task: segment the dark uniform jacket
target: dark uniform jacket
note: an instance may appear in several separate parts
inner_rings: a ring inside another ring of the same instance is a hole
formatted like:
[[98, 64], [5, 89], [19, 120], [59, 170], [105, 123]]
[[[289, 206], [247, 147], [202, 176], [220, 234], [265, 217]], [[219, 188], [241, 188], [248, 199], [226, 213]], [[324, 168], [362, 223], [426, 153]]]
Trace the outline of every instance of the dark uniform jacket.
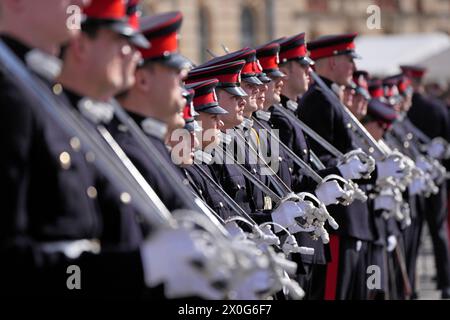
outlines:
[[[323, 94], [317, 84], [313, 84], [303, 96], [300, 101], [297, 115], [301, 120], [343, 153], [353, 150], [352, 138], [346, 126], [343, 110], [338, 106], [333, 105]], [[368, 241], [373, 240], [373, 232], [367, 204], [356, 199], [352, 204], [346, 207], [338, 205], [329, 206], [328, 208], [340, 226], [336, 233]], [[321, 159], [327, 167], [336, 166], [336, 160], [322, 147], [314, 141], [310, 141], [311, 148]], [[322, 78], [326, 85], [331, 88], [333, 82], [325, 78]]]
[[[2, 125], [0, 129], [2, 152], [0, 163], [1, 200], [3, 207], [0, 224], [0, 254], [2, 258], [0, 269], [0, 286], [2, 295], [87, 295], [91, 294], [98, 295], [132, 294], [142, 289], [144, 284], [139, 251], [102, 250], [100, 254], [83, 253], [80, 257], [72, 259], [60, 252], [51, 252], [43, 249], [43, 243], [89, 239], [101, 239], [104, 226], [99, 202], [92, 188], [97, 183], [94, 165], [85, 160], [85, 149], [78, 150], [71, 135], [43, 111], [39, 113], [33, 105], [35, 101], [26, 96], [26, 92], [11, 79], [10, 75], [0, 72], [0, 98]], [[68, 275], [67, 270], [68, 265], [78, 265], [82, 271], [81, 283], [83, 290], [68, 291], [66, 284]], [[1, 38], [19, 59], [25, 62], [25, 56], [31, 49], [11, 38], [5, 36]], [[51, 83], [33, 74], [37, 82], [50, 89]], [[123, 282], [124, 274], [135, 275]]]

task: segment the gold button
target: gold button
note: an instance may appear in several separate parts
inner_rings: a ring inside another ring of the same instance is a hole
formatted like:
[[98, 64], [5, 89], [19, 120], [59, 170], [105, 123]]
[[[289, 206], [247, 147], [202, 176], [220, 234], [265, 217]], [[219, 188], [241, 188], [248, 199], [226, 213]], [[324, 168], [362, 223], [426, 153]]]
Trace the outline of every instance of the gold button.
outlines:
[[70, 168], [71, 164], [71, 158], [69, 153], [67, 152], [63, 152], [59, 155], [59, 159], [61, 167], [66, 170]]
[[127, 132], [128, 130], [127, 126], [122, 124], [119, 124], [117, 128], [118, 128], [119, 131], [123, 132]]
[[219, 202], [219, 205], [222, 209], [224, 206], [222, 202]]
[[94, 152], [90, 151], [89, 151], [85, 154], [85, 158], [87, 162], [92, 163], [95, 161], [95, 156]]
[[56, 95], [60, 95], [62, 93], [63, 89], [62, 85], [58, 83], [56, 84], [52, 87], [53, 94], [54, 93]]
[[347, 128], [351, 129], [352, 127], [351, 123], [347, 123]]
[[237, 188], [240, 189], [242, 188], [240, 184], [237, 184]]
[[81, 147], [81, 143], [78, 137], [72, 137], [70, 140], [70, 144], [73, 150], [77, 152], [79, 151]]
[[303, 149], [303, 152], [306, 156], [307, 153], [307, 149]]
[[189, 183], [188, 179], [183, 179], [183, 184], [185, 185], [189, 185]]
[[127, 204], [131, 202], [131, 195], [129, 193], [125, 192], [122, 192], [120, 196], [120, 200], [125, 204]]
[[94, 199], [97, 197], [97, 191], [95, 187], [91, 186], [87, 188], [87, 194], [89, 198]]
[[292, 173], [293, 172], [293, 168], [289, 167], [289, 172]]

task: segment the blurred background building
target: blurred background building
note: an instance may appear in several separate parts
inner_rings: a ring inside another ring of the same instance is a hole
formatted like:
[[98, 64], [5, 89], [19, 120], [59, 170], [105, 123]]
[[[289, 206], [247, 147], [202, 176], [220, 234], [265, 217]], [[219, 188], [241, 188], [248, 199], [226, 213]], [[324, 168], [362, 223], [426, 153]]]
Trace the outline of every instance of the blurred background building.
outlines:
[[[184, 15], [180, 41], [181, 51], [196, 64], [211, 59], [206, 49], [218, 54], [223, 54], [222, 44], [233, 50], [248, 46], [253, 47], [279, 37], [292, 35], [304, 31], [308, 40], [324, 34], [332, 34], [355, 31], [362, 35], [419, 34], [435, 33], [441, 41], [439, 49], [426, 52], [430, 55], [437, 54], [444, 50], [446, 39], [450, 48], [448, 37], [450, 30], [450, 0], [287, 0], [144, 0], [143, 9], [145, 14], [150, 14], [173, 10], [181, 10]], [[370, 5], [377, 5], [381, 10], [381, 29], [368, 29], [367, 21], [373, 12], [367, 12]], [[421, 46], [410, 48], [410, 50], [418, 50]], [[422, 36], [417, 42], [424, 41]]]

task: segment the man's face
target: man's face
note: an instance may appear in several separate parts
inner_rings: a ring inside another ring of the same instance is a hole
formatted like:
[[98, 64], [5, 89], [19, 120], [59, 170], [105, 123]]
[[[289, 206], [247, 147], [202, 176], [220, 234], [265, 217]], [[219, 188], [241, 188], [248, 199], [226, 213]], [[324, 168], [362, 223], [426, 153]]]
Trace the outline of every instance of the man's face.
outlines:
[[407, 95], [402, 95], [403, 99], [402, 99], [400, 107], [402, 112], [408, 112], [412, 104], [412, 94], [405, 94]]
[[256, 98], [258, 109], [258, 110], [262, 110], [264, 109], [264, 105], [267, 98], [266, 97], [268, 93], [268, 83], [264, 83], [264, 84], [259, 86], [259, 91]]
[[367, 113], [367, 108], [368, 102], [362, 95], [358, 94], [357, 94], [353, 96], [353, 101], [352, 106], [350, 109], [351, 111], [359, 120], [363, 118]]
[[282, 70], [287, 76], [285, 79], [285, 85], [290, 88], [291, 92], [297, 95], [302, 95], [308, 90], [310, 81], [309, 73], [310, 71], [310, 67], [301, 64], [297, 61], [290, 61]]
[[203, 112], [199, 112], [197, 120], [203, 131], [196, 133], [201, 136], [198, 138], [201, 142], [201, 147], [203, 151], [207, 146], [213, 147], [218, 145], [220, 141], [220, 132], [224, 124], [220, 118], [217, 114], [212, 114]]
[[377, 121], [371, 121], [369, 122], [364, 124], [365, 127], [375, 140], [379, 140], [383, 137], [385, 130], [385, 125]]
[[86, 57], [85, 61], [88, 65], [88, 69], [90, 72], [90, 77], [95, 78], [99, 84], [103, 84], [104, 91], [110, 91], [114, 94], [130, 88], [134, 83], [134, 73], [138, 62], [140, 58], [140, 54], [135, 47], [130, 44], [126, 38], [108, 29], [100, 29], [95, 38], [89, 38], [86, 34], [82, 34]]
[[68, 8], [73, 5], [77, 6], [81, 9], [90, 3], [90, 0], [41, 0], [37, 1], [33, 0], [24, 0], [23, 9], [24, 17], [27, 21], [26, 23], [30, 26], [30, 30], [40, 35], [44, 35], [48, 41], [61, 44], [69, 40], [71, 36], [78, 32], [78, 29], [73, 28], [69, 28], [70, 24], [70, 20], [72, 12], [68, 13]]
[[344, 105], [351, 109], [353, 104], [353, 99], [355, 92], [356, 91], [351, 88], [349, 88], [345, 87], [343, 93], [343, 101]]
[[233, 95], [222, 89], [217, 90], [217, 95], [220, 106], [225, 109], [228, 113], [220, 116], [222, 121], [223, 121], [224, 125], [223, 129], [228, 129], [233, 128], [241, 124], [244, 119], [244, 111], [246, 104], [244, 97]]
[[161, 63], [152, 63], [152, 64], [139, 69], [138, 72], [143, 72], [139, 78], [144, 79], [147, 89], [145, 94], [146, 98], [145, 104], [151, 105], [155, 115], [162, 121], [167, 123], [172, 121], [173, 117], [182, 110], [185, 104], [185, 100], [182, 95], [182, 82], [188, 72], [185, 70], [181, 70], [167, 66]]
[[281, 99], [280, 95], [283, 87], [283, 78], [281, 77], [277, 77], [273, 78], [270, 78], [273, 80], [267, 84], [268, 88], [266, 96], [266, 98], [263, 109], [266, 110], [270, 107], [275, 104], [280, 103]]
[[252, 113], [258, 110], [258, 105], [257, 98], [259, 94], [260, 90], [258, 85], [252, 84], [242, 80], [241, 85], [242, 89], [246, 92], [247, 96], [247, 97], [243, 98], [246, 100], [246, 105], [244, 110], [244, 114], [246, 117], [250, 117]]
[[183, 128], [185, 124], [184, 116], [183, 113], [184, 108], [182, 108], [182, 109], [175, 113], [173, 115], [168, 121], [167, 123], [168, 129], [169, 132], [174, 130]]
[[331, 57], [333, 66], [333, 71], [335, 75], [335, 81], [337, 84], [345, 86], [350, 84], [353, 76], [353, 72], [355, 71], [355, 65], [352, 56], [348, 55], [339, 55], [337, 56]]
[[177, 139], [173, 139], [173, 138], [169, 140], [169, 144], [173, 147], [171, 154], [172, 159], [178, 164], [182, 167], [186, 167], [192, 165], [194, 162], [194, 154], [195, 150], [199, 147], [199, 142], [194, 132], [182, 129], [183, 130], [177, 130]]

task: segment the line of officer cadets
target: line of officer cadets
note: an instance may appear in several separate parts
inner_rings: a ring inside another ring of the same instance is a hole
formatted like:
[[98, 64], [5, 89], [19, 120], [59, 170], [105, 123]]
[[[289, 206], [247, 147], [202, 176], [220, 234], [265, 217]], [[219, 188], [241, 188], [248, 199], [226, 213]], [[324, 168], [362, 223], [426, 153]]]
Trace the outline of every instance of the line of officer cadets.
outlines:
[[[445, 172], [439, 163], [448, 157], [450, 133], [447, 111], [424, 95], [421, 81], [425, 70], [416, 66], [402, 66], [402, 74], [378, 81], [363, 71], [355, 71], [355, 34], [327, 36], [306, 43], [304, 33], [272, 41], [255, 49], [246, 48], [219, 56], [195, 67], [179, 53], [177, 39], [182, 20], [180, 11], [139, 18], [138, 0], [49, 1], [15, 6], [11, 0], [2, 2], [1, 39], [32, 75], [39, 88], [78, 115], [81, 122], [101, 137], [109, 139], [124, 153], [170, 212], [191, 208], [195, 196], [233, 230], [253, 232], [240, 223], [236, 225], [229, 222], [242, 214], [258, 224], [275, 223], [274, 231], [284, 241], [286, 229], [291, 232], [299, 246], [314, 249], [287, 253], [297, 264], [295, 279], [305, 291], [305, 299], [404, 299], [415, 297], [416, 260], [423, 221], [427, 221], [432, 237], [436, 260], [438, 285], [444, 299], [450, 297], [450, 264], [446, 218], [447, 212]], [[176, 232], [145, 222], [145, 214], [134, 202], [132, 193], [101, 170], [94, 150], [90, 150], [60, 122], [40, 111], [35, 102], [10, 74], [3, 69], [0, 75], [0, 95], [3, 123], [0, 135], [4, 153], [0, 161], [3, 210], [0, 235], [2, 260], [0, 281], [3, 294], [136, 297], [198, 297], [210, 299], [224, 298], [217, 276], [198, 272], [183, 256], [199, 254], [195, 238], [188, 232]], [[293, 204], [315, 206], [298, 196], [305, 192], [326, 207], [339, 225], [339, 229], [327, 228], [331, 239], [313, 237], [310, 229], [291, 221], [292, 211], [283, 209]], [[356, 148], [373, 153], [359, 133], [349, 128], [347, 112], [351, 112], [387, 152], [401, 152], [396, 161], [380, 158], [371, 170], [365, 160], [351, 155]], [[262, 298], [268, 281], [249, 276], [248, 281], [235, 288], [233, 298]], [[62, 27], [70, 3], [85, 7], [80, 33]], [[355, 198], [350, 205], [341, 205], [347, 190], [339, 177], [356, 181], [369, 196], [367, 202]], [[82, 291], [67, 290], [66, 267], [74, 264], [82, 268]], [[109, 101], [113, 97], [152, 146], [153, 155], [144, 148], [132, 125], [116, 114]], [[381, 268], [381, 286], [367, 287], [367, 268], [370, 264]], [[304, 133], [305, 124], [345, 156], [340, 159], [315, 137]], [[173, 181], [181, 181], [193, 193], [192, 198], [183, 198]], [[312, 66], [327, 88], [309, 79]], [[305, 164], [326, 180], [318, 181], [305, 172]], [[402, 189], [388, 184], [390, 178], [405, 182]], [[327, 96], [326, 90], [331, 90], [346, 108]], [[273, 144], [274, 128], [280, 140]], [[281, 291], [270, 296], [283, 299]]]

